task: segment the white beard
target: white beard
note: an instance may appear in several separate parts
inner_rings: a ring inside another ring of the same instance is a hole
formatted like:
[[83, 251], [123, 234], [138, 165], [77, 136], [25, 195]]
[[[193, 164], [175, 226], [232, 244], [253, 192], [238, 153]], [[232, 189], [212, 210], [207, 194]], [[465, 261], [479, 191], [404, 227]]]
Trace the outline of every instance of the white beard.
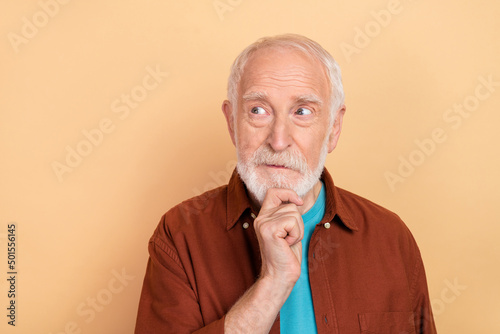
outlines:
[[[295, 191], [299, 197], [303, 198], [314, 186], [320, 178], [323, 171], [328, 151], [328, 134], [325, 138], [320, 154], [317, 166], [314, 170], [310, 169], [304, 156], [298, 151], [289, 151], [275, 152], [270, 146], [266, 145], [259, 147], [248, 161], [244, 161], [240, 154], [239, 150], [237, 150], [238, 161], [237, 166], [237, 170], [241, 178], [244, 182], [250, 194], [254, 196], [257, 201], [262, 204], [267, 192], [271, 188], [282, 188], [291, 189]], [[258, 165], [276, 165], [286, 167], [300, 173], [300, 178], [296, 181], [287, 180], [287, 177], [279, 171], [274, 172], [269, 179], [265, 179], [258, 174], [257, 169]]]

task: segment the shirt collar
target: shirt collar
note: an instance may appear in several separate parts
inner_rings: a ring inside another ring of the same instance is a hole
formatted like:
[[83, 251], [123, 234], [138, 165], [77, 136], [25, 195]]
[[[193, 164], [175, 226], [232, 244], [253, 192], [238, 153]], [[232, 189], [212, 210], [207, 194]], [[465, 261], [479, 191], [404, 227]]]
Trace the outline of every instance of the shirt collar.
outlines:
[[[259, 213], [257, 209], [253, 207], [250, 200], [245, 186], [235, 168], [229, 181], [227, 191], [227, 209], [226, 224], [227, 230], [232, 228], [247, 209], [256, 214]], [[350, 213], [346, 208], [338, 191], [334, 184], [331, 176], [325, 167], [321, 177], [325, 185], [326, 195], [326, 205], [324, 217], [322, 221], [333, 221], [336, 215], [346, 227], [357, 232], [358, 228]]]
[[329, 172], [324, 168], [321, 178], [325, 184], [326, 192], [326, 204], [325, 213], [324, 217], [322, 221], [328, 222], [333, 221], [336, 215], [344, 225], [348, 228], [354, 231], [358, 231], [358, 228], [348, 209], [347, 209], [337, 188], [334, 184], [333, 180]]
[[249, 198], [247, 194], [246, 188], [243, 182], [239, 176], [236, 169], [234, 170], [228, 184], [227, 197], [227, 204], [226, 208], [227, 212], [226, 218], [227, 230], [231, 229], [234, 226], [245, 210], [251, 209], [252, 206]]

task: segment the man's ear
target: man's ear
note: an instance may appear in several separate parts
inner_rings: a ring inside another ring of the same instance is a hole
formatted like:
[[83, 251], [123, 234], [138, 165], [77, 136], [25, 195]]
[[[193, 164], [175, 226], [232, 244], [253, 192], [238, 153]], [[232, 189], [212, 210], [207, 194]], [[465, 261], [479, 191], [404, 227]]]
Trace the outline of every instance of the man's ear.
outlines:
[[222, 110], [226, 120], [228, 129], [233, 145], [236, 145], [235, 137], [234, 124], [233, 107], [230, 102], [231, 101], [225, 100], [222, 105]]
[[336, 114], [335, 119], [332, 127], [328, 143], [328, 152], [331, 153], [335, 148], [338, 142], [340, 135], [342, 127], [343, 117], [345, 113], [346, 109], [345, 105], [343, 105], [337, 110]]

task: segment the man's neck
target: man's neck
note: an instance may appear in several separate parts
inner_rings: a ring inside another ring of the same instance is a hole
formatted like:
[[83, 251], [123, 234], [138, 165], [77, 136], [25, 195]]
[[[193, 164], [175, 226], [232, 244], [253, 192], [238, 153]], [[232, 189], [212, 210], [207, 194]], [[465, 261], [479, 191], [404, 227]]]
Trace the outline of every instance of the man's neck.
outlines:
[[304, 203], [303, 205], [298, 208], [301, 215], [303, 215], [313, 207], [319, 195], [321, 190], [322, 184], [320, 180], [318, 180], [318, 181], [308, 193], [302, 198]]

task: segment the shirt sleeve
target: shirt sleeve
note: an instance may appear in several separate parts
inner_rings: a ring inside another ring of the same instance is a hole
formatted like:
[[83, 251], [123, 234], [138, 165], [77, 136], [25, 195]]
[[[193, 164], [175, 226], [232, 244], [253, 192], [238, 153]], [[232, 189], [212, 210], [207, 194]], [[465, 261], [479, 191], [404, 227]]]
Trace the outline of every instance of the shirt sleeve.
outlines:
[[197, 297], [188, 280], [175, 248], [157, 237], [153, 236], [149, 244], [149, 258], [140, 299], [136, 325], [135, 334], [176, 333], [224, 333], [224, 317], [208, 324], [204, 323]]
[[433, 334], [437, 333], [434, 320], [430, 301], [429, 297], [425, 271], [422, 259], [417, 247], [416, 253], [417, 256], [416, 263], [413, 275], [414, 279], [412, 284], [411, 293], [414, 306], [413, 309], [414, 317], [413, 321], [416, 329], [416, 333], [429, 334]]

